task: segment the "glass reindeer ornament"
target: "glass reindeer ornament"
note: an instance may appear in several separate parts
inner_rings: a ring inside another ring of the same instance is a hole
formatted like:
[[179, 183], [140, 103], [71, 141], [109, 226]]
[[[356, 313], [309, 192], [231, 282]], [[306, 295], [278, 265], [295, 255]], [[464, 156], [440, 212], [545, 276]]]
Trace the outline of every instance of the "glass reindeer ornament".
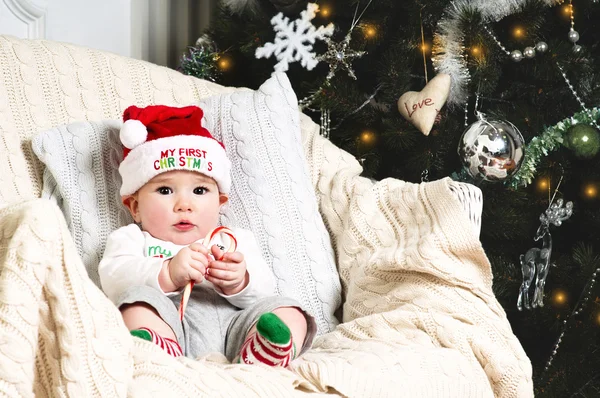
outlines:
[[[524, 254], [520, 256], [520, 261], [523, 277], [523, 281], [520, 288], [517, 304], [519, 310], [539, 307], [543, 307], [544, 291], [544, 287], [550, 266], [555, 266], [550, 261], [552, 250], [552, 238], [550, 232], [550, 225], [559, 226], [572, 215], [573, 208], [573, 204], [570, 200], [563, 208], [563, 200], [559, 199], [552, 203], [545, 212], [540, 215], [540, 225], [534, 238], [535, 241], [542, 240], [542, 248], [535, 247], [530, 249]], [[534, 283], [533, 288], [533, 300], [530, 299], [532, 283]]]

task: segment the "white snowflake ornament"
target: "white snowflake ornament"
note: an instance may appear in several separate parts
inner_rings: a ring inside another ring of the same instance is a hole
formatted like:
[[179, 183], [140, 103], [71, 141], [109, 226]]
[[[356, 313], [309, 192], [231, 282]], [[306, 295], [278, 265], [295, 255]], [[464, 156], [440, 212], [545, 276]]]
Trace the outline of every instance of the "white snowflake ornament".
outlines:
[[289, 67], [289, 63], [299, 61], [303, 67], [310, 71], [319, 63], [313, 51], [313, 45], [317, 39], [323, 40], [333, 34], [334, 28], [333, 23], [317, 28], [310, 22], [315, 16], [319, 8], [317, 4], [313, 3], [308, 3], [306, 10], [301, 12], [300, 18], [292, 22], [280, 12], [271, 19], [271, 23], [274, 27], [276, 35], [273, 43], [267, 43], [263, 46], [256, 49], [255, 55], [257, 59], [262, 58], [268, 58], [274, 55], [279, 61], [275, 66], [275, 72], [283, 72], [287, 71]]

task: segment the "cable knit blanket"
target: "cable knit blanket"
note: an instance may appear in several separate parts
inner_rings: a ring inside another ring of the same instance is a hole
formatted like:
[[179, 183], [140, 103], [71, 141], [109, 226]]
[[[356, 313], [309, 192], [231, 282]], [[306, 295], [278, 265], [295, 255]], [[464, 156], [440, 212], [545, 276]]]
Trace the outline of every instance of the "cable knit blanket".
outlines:
[[291, 371], [257, 366], [229, 365], [219, 356], [209, 356], [196, 361], [185, 358], [175, 359], [145, 341], [130, 337], [116, 309], [89, 279], [75, 249], [62, 214], [52, 202], [37, 199], [0, 209], [0, 392], [8, 396], [92, 396], [197, 397], [238, 396], [275, 397], [328, 394], [357, 397], [488, 397], [532, 397], [531, 366], [491, 289], [491, 275], [489, 263], [457, 200], [449, 193], [449, 179], [416, 185], [390, 179], [375, 184], [359, 176], [361, 168], [352, 157], [331, 144], [310, 127], [303, 128], [305, 146], [322, 212], [334, 242], [345, 294], [344, 321], [335, 331], [317, 339], [313, 349], [292, 365]]
[[389, 179], [375, 184], [359, 176], [362, 170], [356, 160], [317, 134], [319, 127], [306, 117], [302, 119], [303, 144], [320, 210], [335, 248], [345, 298], [343, 321], [334, 331], [316, 339], [314, 347], [287, 370], [227, 364], [219, 354], [198, 359], [172, 358], [150, 343], [129, 336], [118, 311], [88, 277], [59, 208], [51, 202], [38, 199], [42, 182], [42, 168], [31, 152], [30, 138], [39, 131], [77, 120], [116, 119], [125, 104], [155, 102], [186, 105], [217, 92], [231, 90], [146, 63], [75, 46], [48, 41], [26, 41], [0, 35], [0, 233], [0, 395], [12, 397], [284, 397], [318, 395], [357, 397], [532, 397], [532, 368], [492, 292], [490, 265], [460, 203], [450, 191], [453, 182], [447, 179], [417, 185]]

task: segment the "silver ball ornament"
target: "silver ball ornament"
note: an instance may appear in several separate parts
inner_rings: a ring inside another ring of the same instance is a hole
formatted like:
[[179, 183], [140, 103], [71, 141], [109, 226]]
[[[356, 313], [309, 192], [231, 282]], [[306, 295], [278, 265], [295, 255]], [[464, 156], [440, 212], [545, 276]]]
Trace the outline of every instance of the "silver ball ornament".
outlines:
[[515, 62], [519, 62], [523, 59], [523, 55], [521, 51], [519, 50], [515, 50], [510, 53], [510, 55], [511, 59]]
[[545, 53], [548, 49], [548, 44], [542, 41], [540, 42], [538, 42], [535, 47], [536, 51], [540, 52], [541, 53]]
[[579, 33], [573, 29], [571, 28], [568, 34], [568, 37], [571, 42], [576, 43], [579, 39]]
[[535, 49], [532, 47], [526, 47], [523, 52], [524, 57], [530, 59], [535, 57], [536, 53]]
[[511, 122], [500, 120], [486, 120], [485, 114], [479, 113], [479, 120], [469, 126], [462, 135], [459, 142], [458, 153], [463, 166], [470, 176], [477, 180], [494, 181], [503, 181], [514, 175], [520, 169], [524, 156], [524, 140], [518, 129]]
[[573, 49], [573, 53], [576, 54], [577, 54], [581, 53], [582, 49], [583, 49], [581, 45], [576, 45], [578, 44], [574, 45]]

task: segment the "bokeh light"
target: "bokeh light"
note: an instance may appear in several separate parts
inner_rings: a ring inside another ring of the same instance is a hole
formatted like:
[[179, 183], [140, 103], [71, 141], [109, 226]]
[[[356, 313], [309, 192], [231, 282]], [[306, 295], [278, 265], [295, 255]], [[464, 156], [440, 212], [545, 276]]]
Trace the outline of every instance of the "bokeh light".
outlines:
[[589, 199], [593, 199], [597, 198], [598, 194], [598, 189], [597, 184], [593, 183], [588, 183], [584, 185], [583, 189], [583, 193], [585, 197]]
[[513, 35], [514, 37], [519, 39], [524, 37], [525, 35], [525, 30], [521, 27], [515, 27], [513, 31]]
[[226, 71], [230, 69], [231, 69], [233, 63], [232, 62], [230, 58], [226, 57], [221, 57], [218, 62], [217, 64], [220, 70], [222, 71]]
[[372, 24], [365, 24], [362, 26], [365, 37], [369, 39], [373, 39], [377, 37], [378, 33], [377, 27]]
[[545, 177], [539, 177], [536, 184], [538, 191], [539, 191], [544, 193], [548, 191], [550, 185], [550, 181], [549, 178]]
[[371, 131], [366, 130], [362, 132], [360, 136], [360, 141], [364, 144], [372, 144], [375, 140], [375, 134]]
[[555, 305], [560, 306], [564, 305], [568, 300], [568, 296], [566, 292], [564, 290], [560, 289], [555, 289], [553, 292], [552, 296], [552, 300]]

